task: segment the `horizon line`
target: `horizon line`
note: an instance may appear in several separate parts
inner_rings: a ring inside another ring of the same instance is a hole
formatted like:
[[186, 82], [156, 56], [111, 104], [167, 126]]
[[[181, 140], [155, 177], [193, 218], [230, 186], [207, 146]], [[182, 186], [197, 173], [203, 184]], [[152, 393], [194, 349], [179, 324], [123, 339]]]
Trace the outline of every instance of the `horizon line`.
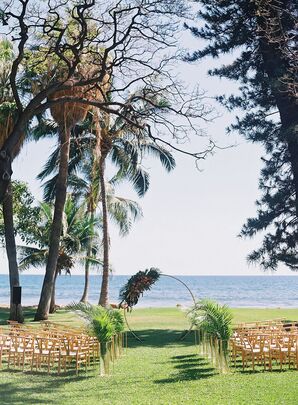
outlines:
[[[271, 276], [290, 277], [294, 277], [298, 276], [298, 272], [293, 274], [281, 274], [275, 273], [253, 274], [179, 274], [163, 273], [160, 274], [164, 275], [168, 275], [180, 277], [233, 277], [262, 277]], [[43, 276], [44, 274], [45, 273], [31, 274], [22, 272], [21, 271], [20, 276]], [[125, 277], [133, 275], [137, 273], [133, 273], [129, 274], [111, 274], [111, 277], [120, 276], [121, 276]], [[73, 273], [73, 274], [64, 274], [61, 276], [84, 276], [84, 273], [77, 274]], [[101, 276], [101, 274], [100, 274], [92, 273], [94, 274], [90, 274], [90, 276]], [[0, 273], [0, 275], [7, 275], [8, 277], [9, 273], [8, 272], [4, 273]]]

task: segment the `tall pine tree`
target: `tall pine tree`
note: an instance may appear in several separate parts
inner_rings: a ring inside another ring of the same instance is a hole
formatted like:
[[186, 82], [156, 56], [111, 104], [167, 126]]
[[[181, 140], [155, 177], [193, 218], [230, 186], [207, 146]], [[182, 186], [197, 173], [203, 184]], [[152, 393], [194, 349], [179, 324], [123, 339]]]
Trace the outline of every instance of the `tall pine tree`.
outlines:
[[262, 144], [265, 148], [264, 167], [261, 173], [260, 184], [262, 196], [257, 203], [258, 210], [255, 218], [248, 219], [241, 232], [241, 236], [251, 236], [260, 231], [266, 231], [261, 247], [250, 254], [249, 260], [259, 262], [263, 267], [276, 269], [279, 262], [284, 263], [294, 270], [298, 269], [298, 257], [296, 250], [298, 239], [297, 225], [298, 207], [298, 102], [297, 89], [298, 83], [297, 2], [293, 0], [199, 0], [200, 8], [198, 16], [199, 27], [188, 27], [195, 36], [206, 41], [205, 47], [189, 56], [188, 60], [193, 61], [209, 56], [216, 58], [228, 53], [235, 55], [232, 62], [209, 71], [210, 76], [217, 76], [237, 81], [240, 92], [236, 95], [223, 95], [218, 97], [219, 101], [231, 111], [241, 108], [244, 113], [229, 129], [238, 131], [248, 140]]

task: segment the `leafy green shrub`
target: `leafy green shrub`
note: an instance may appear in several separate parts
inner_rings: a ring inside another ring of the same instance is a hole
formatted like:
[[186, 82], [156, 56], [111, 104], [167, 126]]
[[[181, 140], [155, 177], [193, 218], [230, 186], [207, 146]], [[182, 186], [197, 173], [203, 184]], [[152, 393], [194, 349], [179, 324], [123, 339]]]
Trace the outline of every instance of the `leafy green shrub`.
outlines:
[[[124, 330], [124, 319], [120, 310], [110, 309], [95, 305], [80, 303], [73, 303], [66, 308], [77, 313], [84, 319], [87, 324], [87, 329], [89, 334], [96, 336], [100, 343], [100, 350], [102, 362], [101, 374], [108, 374], [109, 370], [109, 361], [112, 355], [115, 359], [119, 350], [119, 345], [121, 341], [119, 337]], [[111, 345], [113, 348], [113, 353], [111, 353]], [[115, 349], [116, 345], [118, 350]]]
[[110, 309], [109, 312], [109, 316], [114, 326], [114, 327], [116, 334], [118, 334], [124, 331], [125, 327], [124, 318], [121, 311], [116, 309]]
[[196, 304], [189, 313], [189, 317], [192, 324], [194, 326], [199, 330], [200, 342], [203, 354], [208, 355], [219, 367], [222, 371], [226, 370], [228, 362], [228, 350], [229, 340], [232, 334], [232, 320], [233, 316], [229, 307], [225, 305], [221, 305], [214, 301], [206, 299], [198, 302]]
[[100, 342], [110, 342], [114, 336], [124, 331], [124, 319], [122, 314], [120, 310], [116, 309], [105, 308], [100, 306], [82, 303], [72, 303], [65, 308], [67, 309], [76, 312], [80, 317], [84, 319], [87, 324], [88, 332], [97, 337]]
[[108, 313], [103, 313], [95, 316], [92, 320], [90, 326], [91, 326], [91, 330], [101, 343], [105, 343], [110, 342], [115, 334], [115, 329], [114, 324]]

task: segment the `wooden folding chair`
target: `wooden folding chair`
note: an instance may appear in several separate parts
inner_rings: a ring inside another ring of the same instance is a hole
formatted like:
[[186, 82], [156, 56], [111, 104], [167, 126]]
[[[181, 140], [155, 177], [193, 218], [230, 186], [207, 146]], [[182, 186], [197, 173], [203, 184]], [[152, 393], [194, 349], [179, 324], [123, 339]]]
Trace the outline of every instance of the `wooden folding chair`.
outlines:
[[50, 373], [50, 369], [55, 363], [59, 358], [59, 352], [60, 348], [58, 339], [51, 338], [45, 337], [35, 337], [35, 345], [32, 356], [31, 363], [31, 371], [35, 365], [36, 370], [41, 369], [42, 364], [46, 364], [48, 373]]
[[79, 369], [81, 364], [85, 364], [85, 371], [87, 371], [87, 367], [90, 363], [90, 347], [88, 343], [83, 340], [79, 340], [74, 337], [69, 337], [61, 340], [60, 345], [58, 365], [58, 375], [61, 371], [61, 365], [64, 369], [64, 372], [66, 372], [66, 368], [74, 359], [76, 370], [76, 375], [78, 375]]
[[14, 366], [22, 366], [23, 371], [24, 370], [25, 362], [28, 357], [31, 359], [33, 350], [34, 348], [34, 339], [30, 336], [25, 336], [13, 335], [15, 336], [11, 336], [11, 344], [8, 356], [8, 367], [10, 367], [11, 361], [13, 358], [13, 362]]
[[5, 335], [4, 334], [0, 335], [0, 368], [2, 368], [2, 363], [3, 357], [7, 357], [8, 358], [11, 346], [11, 338], [9, 335]]

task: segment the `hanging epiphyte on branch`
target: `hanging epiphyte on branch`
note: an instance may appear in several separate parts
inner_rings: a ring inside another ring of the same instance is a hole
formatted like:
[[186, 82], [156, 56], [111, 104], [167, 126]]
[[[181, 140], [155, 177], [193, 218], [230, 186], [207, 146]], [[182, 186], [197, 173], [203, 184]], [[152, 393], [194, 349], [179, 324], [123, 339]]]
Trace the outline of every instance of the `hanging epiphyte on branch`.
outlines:
[[160, 277], [161, 273], [159, 269], [155, 268], [151, 268], [144, 271], [140, 271], [131, 277], [123, 287], [121, 288], [119, 296], [120, 300], [121, 300], [120, 305], [126, 304], [130, 309], [137, 304], [141, 295], [146, 291], [150, 290], [151, 288], [156, 282]]

